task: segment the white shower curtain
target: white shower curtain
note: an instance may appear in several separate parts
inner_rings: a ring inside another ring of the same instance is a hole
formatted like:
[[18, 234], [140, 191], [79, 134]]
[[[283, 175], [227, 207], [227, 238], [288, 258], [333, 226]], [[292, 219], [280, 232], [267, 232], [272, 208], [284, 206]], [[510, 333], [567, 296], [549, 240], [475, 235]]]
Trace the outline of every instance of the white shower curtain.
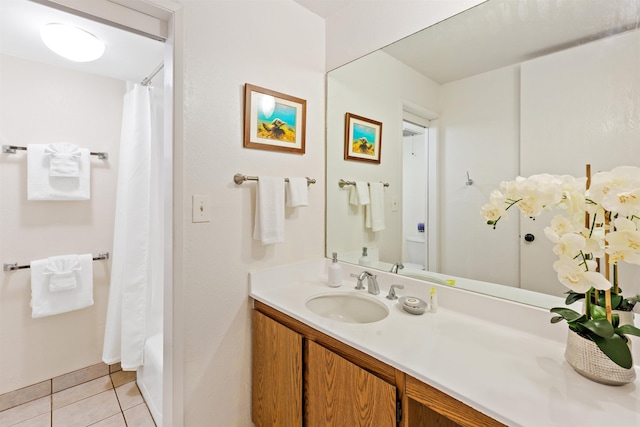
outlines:
[[124, 370], [135, 370], [143, 364], [143, 349], [149, 323], [150, 303], [154, 297], [162, 293], [162, 234], [161, 180], [158, 174], [161, 169], [162, 145], [159, 140], [152, 101], [151, 88], [136, 83], [124, 97], [113, 247], [111, 277], [102, 360], [108, 364], [120, 362]]

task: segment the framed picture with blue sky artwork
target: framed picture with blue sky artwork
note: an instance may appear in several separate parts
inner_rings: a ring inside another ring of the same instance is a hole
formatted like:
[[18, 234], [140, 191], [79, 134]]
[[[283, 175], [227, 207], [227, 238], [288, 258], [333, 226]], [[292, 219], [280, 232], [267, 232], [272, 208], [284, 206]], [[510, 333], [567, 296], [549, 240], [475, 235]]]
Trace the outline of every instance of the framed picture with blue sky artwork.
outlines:
[[306, 100], [287, 95], [246, 83], [245, 88], [244, 127], [244, 147], [248, 148], [304, 154], [305, 150], [306, 112]]
[[354, 160], [379, 164], [381, 160], [381, 145], [382, 123], [374, 120], [369, 119], [350, 113], [346, 113], [345, 118], [344, 160]]

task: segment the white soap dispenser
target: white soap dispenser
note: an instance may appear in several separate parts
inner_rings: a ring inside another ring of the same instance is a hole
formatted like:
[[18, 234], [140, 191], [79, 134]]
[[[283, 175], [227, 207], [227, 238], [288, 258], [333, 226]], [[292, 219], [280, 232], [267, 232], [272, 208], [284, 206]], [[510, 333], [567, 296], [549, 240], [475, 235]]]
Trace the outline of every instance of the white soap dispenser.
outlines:
[[371, 262], [367, 252], [369, 252], [368, 251], [367, 247], [363, 247], [362, 250], [362, 255], [359, 260], [359, 265], [369, 267], [371, 266]]
[[338, 263], [337, 254], [336, 252], [333, 252], [332, 257], [332, 262], [328, 268], [328, 286], [333, 287], [338, 287], [342, 285], [342, 274], [341, 265]]

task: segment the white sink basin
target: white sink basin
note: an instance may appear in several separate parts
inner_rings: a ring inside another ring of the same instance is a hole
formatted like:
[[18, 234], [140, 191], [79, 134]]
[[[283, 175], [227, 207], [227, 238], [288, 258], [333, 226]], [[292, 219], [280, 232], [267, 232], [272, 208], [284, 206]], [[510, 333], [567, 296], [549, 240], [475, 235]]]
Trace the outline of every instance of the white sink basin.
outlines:
[[315, 296], [306, 302], [306, 307], [314, 313], [326, 318], [337, 320], [348, 323], [372, 323], [386, 318], [389, 314], [389, 310], [385, 304], [371, 297], [364, 295], [352, 293], [333, 293]]

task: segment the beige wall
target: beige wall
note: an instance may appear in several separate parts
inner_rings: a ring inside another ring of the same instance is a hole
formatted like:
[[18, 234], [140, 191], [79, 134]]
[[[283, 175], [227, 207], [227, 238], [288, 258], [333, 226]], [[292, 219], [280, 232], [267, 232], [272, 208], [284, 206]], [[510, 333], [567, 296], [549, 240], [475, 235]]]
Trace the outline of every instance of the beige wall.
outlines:
[[[15, 262], [22, 264], [56, 255], [111, 252], [119, 140], [123, 97], [126, 88], [124, 82], [2, 55], [0, 62], [0, 137], [3, 144], [23, 146], [32, 143], [70, 142], [94, 151], [107, 151], [110, 156], [108, 162], [91, 156], [91, 201], [27, 201], [26, 151], [0, 155], [0, 259], [2, 263]], [[30, 269], [8, 272], [0, 271], [0, 394], [100, 362], [109, 282], [109, 261], [94, 262], [94, 305], [85, 309], [38, 319], [31, 318], [30, 302]]]
[[[303, 259], [323, 257], [324, 247], [324, 21], [292, 1], [235, 1], [209, 2], [184, 0], [183, 4], [184, 44], [184, 172], [182, 179], [183, 199], [175, 201], [184, 206], [184, 283], [176, 283], [184, 297], [184, 425], [250, 426], [251, 357], [249, 284], [247, 275], [250, 270], [285, 264]], [[243, 87], [246, 82], [307, 100], [306, 155], [300, 155], [242, 148]], [[256, 182], [247, 182], [238, 186], [231, 180], [236, 172], [251, 175], [308, 176], [318, 181], [310, 187], [310, 206], [287, 211], [284, 243], [265, 247], [252, 239], [255, 204]], [[212, 222], [191, 224], [191, 197], [195, 194], [210, 195], [212, 199]]]
[[[351, 48], [365, 54], [384, 45], [371, 45], [371, 34], [356, 36], [353, 23], [360, 22], [362, 11], [345, 10], [341, 22], [327, 23], [327, 39], [325, 35], [325, 21], [290, 0], [258, 1], [210, 1], [182, 0], [182, 23], [184, 27], [184, 91], [179, 95], [184, 97], [184, 150], [179, 148], [178, 157], [185, 155], [178, 168], [185, 171], [176, 179], [183, 195], [176, 203], [182, 204], [184, 236], [180, 241], [185, 249], [176, 257], [183, 257], [183, 276], [175, 285], [180, 299], [175, 307], [177, 336], [184, 334], [183, 347], [184, 425], [250, 426], [251, 361], [249, 271], [324, 256], [325, 69], [325, 53], [335, 55], [330, 64], [341, 65], [353, 58]], [[242, 95], [245, 82], [307, 99], [307, 151], [303, 156], [242, 148]], [[307, 176], [317, 179], [318, 183], [310, 187], [310, 206], [286, 213], [286, 243], [265, 247], [252, 240], [256, 182], [249, 182], [237, 187], [231, 180], [236, 172], [250, 175]], [[413, 15], [416, 10], [424, 12], [421, 2], [409, 2], [394, 13], [378, 14], [367, 21], [387, 42], [395, 38], [396, 24], [410, 18], [420, 29], [479, 1], [456, 2], [428, 1], [430, 13]], [[192, 194], [212, 195], [212, 223], [192, 224], [190, 208]], [[376, 2], [376, 9], [388, 11], [398, 5], [396, 1]], [[339, 35], [345, 35], [343, 43], [334, 43]]]

